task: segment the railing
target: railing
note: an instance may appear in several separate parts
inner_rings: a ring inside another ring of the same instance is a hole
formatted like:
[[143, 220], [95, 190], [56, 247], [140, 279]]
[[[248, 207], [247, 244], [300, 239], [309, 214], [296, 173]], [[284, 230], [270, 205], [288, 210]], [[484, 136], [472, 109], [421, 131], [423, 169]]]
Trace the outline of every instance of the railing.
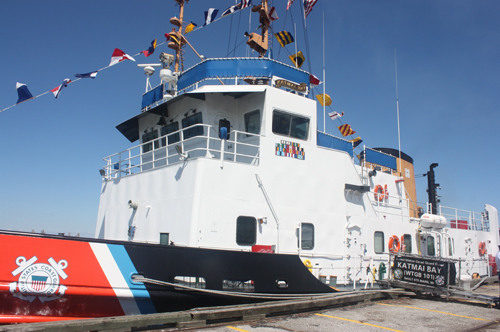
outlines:
[[223, 156], [222, 162], [230, 162], [254, 165], [259, 165], [260, 151], [260, 135], [233, 130], [229, 134], [230, 139], [224, 140], [224, 146], [217, 132], [212, 126], [204, 124], [196, 124], [143, 143], [121, 152], [102, 158], [107, 163], [103, 168], [103, 179], [107, 180], [131, 175], [157, 168], [184, 162], [188, 159], [201, 158], [219, 159]]
[[[410, 209], [410, 201], [407, 199], [400, 196], [390, 195], [384, 192], [383, 194], [379, 192], [370, 191], [366, 193], [371, 196], [369, 196], [370, 201], [379, 218], [383, 215], [385, 219], [385, 215], [392, 215], [401, 217], [401, 221], [410, 221], [410, 215], [413, 210]], [[379, 195], [383, 195], [384, 198], [382, 201], [374, 198], [375, 194]], [[393, 201], [396, 200], [400, 203], [398, 204], [389, 204], [388, 202], [391, 197]]]
[[447, 227], [472, 230], [490, 232], [490, 227], [489, 220], [486, 214], [458, 209], [444, 206], [439, 206], [439, 214], [443, 216], [447, 219]]

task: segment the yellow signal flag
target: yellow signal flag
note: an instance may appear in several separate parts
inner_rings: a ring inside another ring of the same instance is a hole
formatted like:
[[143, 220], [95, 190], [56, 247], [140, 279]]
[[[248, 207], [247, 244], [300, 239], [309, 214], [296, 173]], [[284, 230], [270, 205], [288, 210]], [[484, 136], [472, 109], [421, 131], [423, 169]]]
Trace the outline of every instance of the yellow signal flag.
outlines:
[[347, 136], [352, 135], [356, 133], [354, 130], [352, 130], [350, 125], [349, 124], [345, 124], [343, 125], [338, 127], [339, 130], [344, 137]]
[[282, 47], [295, 41], [293, 37], [289, 32], [285, 31], [281, 31], [274, 34], [274, 35], [278, 41], [281, 46]]
[[300, 51], [295, 54], [290, 56], [289, 57], [293, 63], [297, 68], [300, 68], [303, 64], [305, 62], [305, 58], [302, 52]]
[[332, 103], [332, 101], [329, 95], [327, 94], [320, 94], [316, 95], [316, 97], [319, 102], [322, 106], [330, 106]]
[[193, 31], [193, 30], [197, 25], [193, 22], [189, 23], [186, 27], [185, 32], [186, 34]]
[[363, 141], [360, 137], [355, 138], [347, 141], [354, 143], [353, 144], [354, 149], [355, 148], [360, 145]]
[[180, 44], [179, 40], [176, 35], [172, 34], [170, 34], [170, 40], [174, 41], [176, 44], [180, 45]]

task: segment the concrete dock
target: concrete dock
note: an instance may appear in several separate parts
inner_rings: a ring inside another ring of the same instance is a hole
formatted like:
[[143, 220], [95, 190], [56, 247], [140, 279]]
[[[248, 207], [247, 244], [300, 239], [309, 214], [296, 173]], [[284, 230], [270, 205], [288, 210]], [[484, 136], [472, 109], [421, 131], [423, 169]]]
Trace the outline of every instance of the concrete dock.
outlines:
[[[225, 332], [236, 331], [267, 332], [290, 331], [294, 332], [303, 331], [444, 331], [500, 331], [500, 310], [485, 303], [457, 298], [452, 298], [448, 301], [444, 298], [433, 298], [399, 297], [395, 299], [368, 302], [352, 305], [264, 319], [246, 323], [242, 322], [195, 330], [206, 332]], [[499, 296], [499, 284], [482, 285], [475, 293], [493, 296]]]
[[249, 331], [253, 332], [302, 331], [433, 331], [487, 331], [500, 330], [500, 310], [458, 302], [447, 302], [409, 298], [399, 298], [395, 300], [386, 300], [339, 308], [335, 308], [260, 320], [246, 323], [242, 322], [195, 330], [206, 332], [212, 332]]

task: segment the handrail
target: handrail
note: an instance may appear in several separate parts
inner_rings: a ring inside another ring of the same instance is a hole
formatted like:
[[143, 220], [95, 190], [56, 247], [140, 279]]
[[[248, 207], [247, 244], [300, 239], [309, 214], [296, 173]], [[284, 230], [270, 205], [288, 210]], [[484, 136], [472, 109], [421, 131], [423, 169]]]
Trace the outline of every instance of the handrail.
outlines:
[[[458, 225], [464, 225], [457, 222], [460, 220], [467, 221], [467, 229], [474, 230], [489, 232], [490, 228], [489, 223], [487, 218], [485, 218], [484, 213], [477, 212], [466, 210], [450, 207], [440, 205], [439, 208], [438, 214], [446, 218], [447, 220], [447, 227], [452, 228], [451, 220], [454, 220], [456, 224], [453, 228], [460, 229]], [[417, 204], [422, 206], [429, 203], [416, 202]], [[431, 213], [429, 208], [426, 213]]]
[[463, 220], [467, 221], [467, 229], [475, 230], [480, 231], [490, 231], [490, 227], [489, 224], [482, 213], [449, 207], [444, 206], [440, 206], [440, 214], [446, 217], [451, 220], [453, 218], [457, 224], [456, 228], [458, 229], [458, 221]]
[[[179, 163], [185, 160], [177, 153], [176, 146], [180, 147], [183, 155], [189, 155], [190, 159], [203, 157], [213, 159], [220, 159], [222, 141], [218, 136], [217, 132], [211, 125], [203, 124], [195, 124], [190, 126], [137, 145], [128, 149], [103, 158], [105, 162], [103, 180], [109, 180], [115, 178], [136, 174], [147, 170]], [[260, 135], [234, 130], [229, 133], [230, 139], [224, 141], [230, 146], [224, 146], [224, 151], [228, 162], [258, 165], [260, 156]], [[187, 135], [188, 129], [203, 127], [203, 132], [197, 133], [193, 136], [183, 139]]]
[[[403, 219], [405, 218], [409, 220], [411, 218], [409, 214], [410, 208], [409, 207], [409, 200], [405, 198], [398, 196], [383, 194], [390, 198], [390, 197], [400, 199], [400, 205], [389, 204], [385, 202], [381, 202], [371, 197], [369, 197], [372, 206], [377, 208], [376, 213], [379, 218], [381, 213], [380, 208], [388, 208], [382, 212], [386, 215], [395, 215], [399, 216], [402, 214], [394, 212], [390, 212], [388, 209], [395, 209], [397, 212], [402, 211], [406, 209], [408, 210], [408, 215], [405, 215], [401, 218]], [[371, 194], [375, 194], [375, 191], [370, 191], [365, 193], [369, 195]]]

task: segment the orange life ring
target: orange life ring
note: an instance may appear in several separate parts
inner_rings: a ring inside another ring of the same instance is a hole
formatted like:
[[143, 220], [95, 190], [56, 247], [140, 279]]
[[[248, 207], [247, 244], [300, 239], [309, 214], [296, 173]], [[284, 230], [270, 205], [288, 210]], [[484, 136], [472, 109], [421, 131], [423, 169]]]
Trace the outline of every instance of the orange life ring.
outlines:
[[380, 203], [381, 202], [384, 200], [385, 196], [385, 192], [384, 188], [380, 185], [377, 185], [374, 189], [374, 198], [377, 202], [377, 199]]
[[401, 247], [401, 243], [399, 237], [395, 235], [392, 235], [389, 239], [389, 249], [391, 253], [397, 252], [399, 251]]
[[486, 243], [484, 242], [480, 242], [479, 245], [479, 252], [480, 256], [483, 256], [487, 254]]

